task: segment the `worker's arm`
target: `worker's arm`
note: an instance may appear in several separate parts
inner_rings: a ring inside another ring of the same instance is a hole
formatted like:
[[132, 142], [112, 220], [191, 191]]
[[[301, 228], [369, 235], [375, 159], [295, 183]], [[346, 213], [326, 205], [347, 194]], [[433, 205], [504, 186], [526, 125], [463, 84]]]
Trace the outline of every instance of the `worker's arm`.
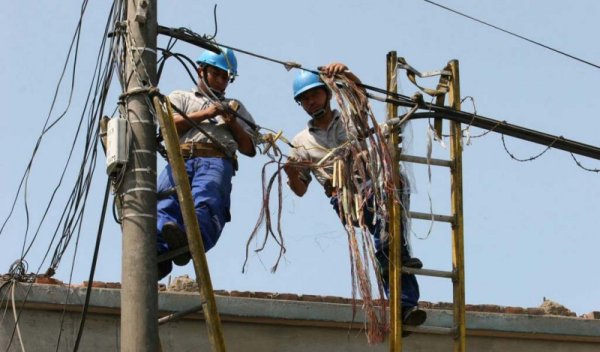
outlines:
[[229, 113], [223, 112], [222, 117], [233, 136], [238, 145], [238, 150], [243, 154], [247, 156], [252, 157], [256, 155], [256, 151], [254, 143], [251, 136], [246, 131], [240, 124], [237, 119], [234, 115]]
[[288, 184], [292, 190], [297, 196], [302, 197], [306, 192], [308, 187], [308, 183], [301, 177], [301, 166], [299, 166], [297, 161], [289, 160], [284, 166], [284, 170], [288, 177]]
[[[218, 115], [222, 112], [216, 105], [211, 103], [205, 108], [201, 110], [188, 114], [187, 113], [187, 117], [195, 123], [199, 123], [205, 120], [216, 117]], [[178, 133], [180, 137], [194, 126], [182, 116], [178, 114], [174, 114], [173, 119]]]

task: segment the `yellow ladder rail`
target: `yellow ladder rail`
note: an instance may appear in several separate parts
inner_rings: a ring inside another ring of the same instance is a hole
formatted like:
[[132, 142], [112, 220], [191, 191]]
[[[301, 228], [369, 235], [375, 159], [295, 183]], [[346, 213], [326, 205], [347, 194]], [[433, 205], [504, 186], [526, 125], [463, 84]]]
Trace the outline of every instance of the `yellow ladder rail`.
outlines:
[[[389, 226], [390, 235], [389, 254], [389, 274], [390, 292], [389, 296], [390, 316], [390, 323], [389, 346], [391, 352], [402, 352], [402, 325], [401, 302], [401, 275], [402, 271], [401, 248], [402, 224], [401, 220], [402, 212], [401, 206], [390, 197]], [[389, 145], [392, 162], [396, 167], [392, 167], [394, 185], [397, 190], [400, 186], [400, 164], [398, 147], [400, 142], [398, 133], [401, 126], [392, 126], [390, 133]], [[398, 60], [396, 52], [392, 51], [387, 54], [387, 81], [386, 88], [388, 92], [397, 93], [397, 80]], [[386, 108], [388, 120], [398, 116], [398, 107], [393, 104], [387, 104]]]
[[[401, 210], [399, 205], [392, 205], [390, 216], [390, 328], [389, 346], [391, 352], [402, 352], [402, 330], [400, 292], [401, 294], [400, 277], [401, 273], [448, 278], [452, 280], [453, 288], [453, 305], [454, 325], [451, 329], [428, 326], [416, 327], [410, 327], [406, 330], [428, 333], [453, 335], [454, 341], [453, 352], [466, 352], [465, 287], [464, 262], [463, 194], [462, 185], [462, 135], [460, 123], [452, 121], [450, 125], [450, 160], [429, 159], [415, 156], [400, 155], [399, 145], [398, 130], [392, 131], [390, 139], [390, 150], [394, 163], [394, 182], [399, 189], [400, 161], [434, 165], [450, 168], [451, 178], [451, 216], [410, 212], [409, 216], [414, 219], [440, 221], [450, 223], [452, 228], [452, 272], [426, 269], [403, 268], [401, 264], [400, 251], [402, 231]], [[442, 93], [436, 94], [436, 105], [443, 105], [445, 100], [445, 92], [447, 91], [451, 107], [456, 110], [460, 110], [460, 95], [459, 68], [457, 60], [451, 60], [443, 71], [437, 89]], [[399, 60], [395, 51], [387, 54], [387, 90], [393, 93], [397, 93], [397, 73]], [[397, 105], [388, 102], [387, 109], [387, 120], [397, 117]], [[436, 120], [435, 125], [436, 136], [441, 137], [441, 120]]]
[[153, 102], [160, 125], [173, 175], [184, 221], [190, 251], [193, 261], [196, 278], [202, 303], [202, 310], [205, 317], [209, 340], [212, 346], [213, 351], [220, 352], [226, 352], [220, 318], [217, 308], [203, 243], [197, 217], [195, 213], [191, 190], [179, 144], [179, 139], [173, 119], [173, 112], [168, 97], [163, 105], [158, 97], [154, 97]]
[[[465, 322], [466, 324], [465, 309], [464, 242], [463, 209], [462, 168], [462, 137], [461, 124], [451, 120], [450, 125], [451, 136], [450, 143], [450, 153], [452, 165], [451, 170], [451, 209], [456, 221], [452, 224], [453, 246], [453, 253], [452, 257], [453, 267], [453, 271], [456, 276], [453, 281], [454, 313], [454, 326], [456, 330], [454, 348], [454, 352], [464, 352], [466, 348], [465, 343], [466, 333]], [[449, 100], [452, 108], [459, 111], [461, 110], [459, 71], [459, 65], [457, 60], [453, 60], [449, 62], [449, 66], [452, 73], [449, 90]]]

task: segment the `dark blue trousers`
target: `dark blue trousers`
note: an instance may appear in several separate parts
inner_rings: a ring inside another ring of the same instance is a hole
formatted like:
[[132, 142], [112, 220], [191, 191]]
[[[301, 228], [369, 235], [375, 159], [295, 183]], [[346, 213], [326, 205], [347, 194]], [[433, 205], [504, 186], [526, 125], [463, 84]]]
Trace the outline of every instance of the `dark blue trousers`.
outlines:
[[[209, 158], [200, 157], [185, 160], [186, 171], [190, 182], [196, 215], [199, 223], [205, 250], [210, 250], [217, 242], [225, 224], [231, 220], [230, 211], [230, 205], [231, 181], [234, 171], [232, 163], [229, 159], [219, 158]], [[161, 233], [163, 225], [168, 222], [176, 222], [181, 229], [185, 230], [179, 202], [175, 193], [159, 200], [157, 206], [157, 237], [158, 255], [170, 251]], [[167, 165], [159, 177], [158, 182], [158, 192], [166, 192], [175, 186], [171, 166]]]

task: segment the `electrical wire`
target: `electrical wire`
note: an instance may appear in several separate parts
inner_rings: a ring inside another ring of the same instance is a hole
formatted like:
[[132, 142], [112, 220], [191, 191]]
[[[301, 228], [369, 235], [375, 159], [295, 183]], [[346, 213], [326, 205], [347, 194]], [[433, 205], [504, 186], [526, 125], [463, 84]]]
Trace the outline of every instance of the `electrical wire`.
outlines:
[[[83, 150], [76, 180], [69, 197], [66, 202], [47, 250], [41, 261], [36, 273], [27, 276], [35, 279], [53, 247], [55, 247], [50, 265], [44, 276], [52, 276], [58, 267], [62, 257], [68, 248], [73, 236], [76, 236], [75, 250], [72, 262], [70, 276], [71, 280], [85, 212], [87, 200], [91, 189], [93, 172], [97, 161], [97, 148], [99, 136], [99, 119], [103, 114], [113, 73], [118, 66], [119, 51], [117, 49], [120, 38], [112, 38], [109, 45], [106, 40], [109, 29], [115, 27], [117, 22], [121, 20], [124, 12], [122, 1], [116, 1], [111, 5], [103, 38], [99, 47], [97, 60], [90, 86], [71, 148], [64, 168], [71, 164], [76, 142], [84, 130]], [[73, 70], [71, 81], [75, 82], [75, 72], [78, 65], [77, 58], [79, 48], [78, 39], [82, 30], [81, 23], [88, 1], [84, 1], [72, 45], [66, 60], [65, 68], [73, 57]], [[25, 263], [23, 259], [28, 253], [36, 239], [49, 208], [53, 206], [54, 196], [61, 185], [66, 171], [63, 170], [61, 177], [51, 197], [37, 231], [26, 249], [24, 248], [20, 262]], [[66, 115], [68, 108], [52, 124], [48, 124], [51, 111], [39, 140]], [[52, 112], [64, 75], [64, 71], [56, 88], [55, 97], [51, 108]], [[23, 301], [23, 306], [27, 301], [32, 285], [29, 285]], [[63, 229], [56, 245], [54, 244], [58, 236], [59, 229]], [[25, 176], [27, 176], [33, 162], [33, 156]], [[72, 83], [69, 101], [71, 100], [73, 84]], [[87, 123], [83, 123], [87, 115]], [[35, 281], [27, 279], [27, 283]], [[22, 310], [22, 305], [19, 310], [19, 315]]]
[[[414, 99], [404, 95], [362, 83], [357, 86], [365, 89], [385, 95], [385, 97], [378, 96], [367, 92], [367, 97], [383, 102], [390, 103], [398, 106], [411, 107], [416, 103]], [[268, 61], [282, 65], [288, 70], [295, 68], [318, 74], [319, 72], [302, 67], [302, 65], [294, 62], [279, 60], [249, 51], [245, 50], [222, 43], [214, 42], [215, 44], [244, 54]], [[474, 114], [469, 114], [446, 107], [438, 106], [420, 101], [420, 108], [424, 109], [428, 109], [435, 112], [436, 117], [448, 119], [454, 119], [459, 115], [469, 115], [473, 121], [477, 118], [488, 119], [484, 117]], [[512, 126], [504, 121], [496, 121], [495, 125], [487, 129], [495, 130], [500, 128], [505, 129]], [[194, 37], [199, 40], [206, 41], [206, 38], [201, 36], [186, 28], [181, 28], [178, 30]], [[582, 155], [590, 156], [590, 152], [597, 156], [597, 151], [590, 151], [591, 147], [579, 144], [578, 149], [582, 148], [586, 149]], [[562, 142], [557, 148], [570, 151]], [[422, 114], [416, 114], [411, 118], [413, 119]], [[567, 142], [573, 144], [572, 140]], [[582, 152], [576, 152], [578, 155]], [[538, 142], [535, 143], [543, 144]], [[501, 133], [503, 132], [495, 131]]]
[[[64, 64], [56, 87], [51, 105], [40, 135], [33, 150], [30, 160], [22, 177], [16, 193], [14, 197], [10, 212], [0, 228], [0, 237], [6, 225], [12, 216], [18, 199], [22, 189], [25, 194], [27, 193], [27, 185], [33, 162], [45, 134], [55, 126], [67, 113], [70, 107], [74, 90], [75, 74], [75, 65], [76, 65], [83, 14], [86, 10], [88, 1], [83, 1], [80, 18], [78, 22], [70, 44], [66, 59]], [[66, 73], [70, 57], [75, 49], [74, 58], [74, 63], [67, 105], [62, 113], [51, 123], [50, 122], [58, 97], [59, 91]], [[29, 224], [29, 217], [26, 194], [24, 198], [26, 217], [26, 237], [28, 232]]]
[[436, 6], [469, 19], [487, 26], [503, 32], [510, 35], [526, 41], [533, 44], [562, 55], [577, 61], [596, 68], [600, 69], [600, 66], [562, 51], [541, 43], [507, 30], [491, 24], [447, 7], [434, 2], [429, 0], [423, 0], [426, 2]]
[[17, 334], [21, 348], [22, 351], [24, 352], [26, 351], [24, 347], [23, 339], [21, 334], [20, 327], [18, 321], [18, 317], [16, 309], [15, 292], [15, 288], [17, 284], [14, 280], [11, 285], [11, 289], [12, 309], [15, 322], [15, 323]]
[[100, 245], [104, 224], [109, 196], [110, 192], [111, 180], [108, 179], [104, 197], [103, 206], [101, 213], [101, 216], [98, 228], [96, 242], [90, 270], [86, 292], [86, 295], [82, 312], [76, 340], [73, 350], [73, 352], [78, 351], [79, 346], [84, 329], [92, 288]]

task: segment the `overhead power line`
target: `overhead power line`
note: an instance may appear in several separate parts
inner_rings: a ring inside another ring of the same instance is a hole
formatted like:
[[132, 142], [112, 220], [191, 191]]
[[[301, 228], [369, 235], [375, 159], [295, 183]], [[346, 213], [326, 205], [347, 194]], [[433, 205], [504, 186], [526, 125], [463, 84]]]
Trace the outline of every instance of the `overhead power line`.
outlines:
[[557, 53], [575, 60], [593, 67], [600, 69], [600, 66], [557, 49], [551, 47], [523, 36], [499, 27], [478, 19], [460, 12], [434, 2], [429, 0], [423, 0], [426, 2], [469, 19], [480, 23], [508, 34], [526, 41]]

